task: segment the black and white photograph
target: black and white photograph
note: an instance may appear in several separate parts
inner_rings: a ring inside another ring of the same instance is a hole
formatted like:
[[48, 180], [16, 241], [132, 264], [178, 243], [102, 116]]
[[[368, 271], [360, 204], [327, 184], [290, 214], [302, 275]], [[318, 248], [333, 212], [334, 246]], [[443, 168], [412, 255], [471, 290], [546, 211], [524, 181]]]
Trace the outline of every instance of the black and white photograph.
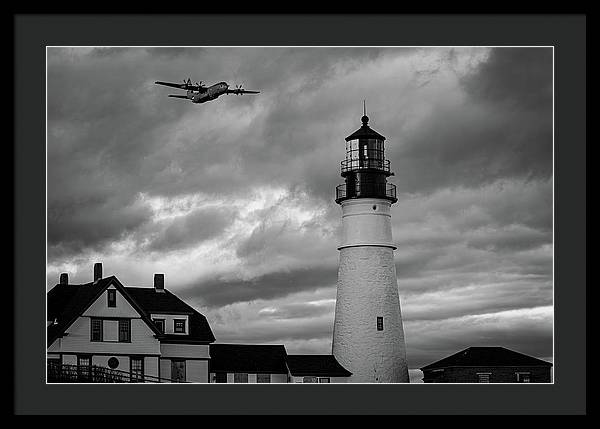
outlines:
[[13, 414], [24, 415], [586, 415], [587, 347], [586, 219], [586, 14], [548, 14], [278, 13], [263, 13], [253, 5], [253, 12], [13, 14], [14, 188], [13, 211]]
[[173, 47], [49, 46], [47, 52], [47, 382], [53, 383], [553, 383], [553, 48], [548, 46], [399, 47]]

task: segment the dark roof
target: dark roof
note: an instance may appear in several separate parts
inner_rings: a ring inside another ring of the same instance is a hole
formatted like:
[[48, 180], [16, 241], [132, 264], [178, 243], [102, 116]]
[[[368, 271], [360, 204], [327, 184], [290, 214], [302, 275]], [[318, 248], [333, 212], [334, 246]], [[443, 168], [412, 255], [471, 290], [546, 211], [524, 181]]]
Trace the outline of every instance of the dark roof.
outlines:
[[284, 345], [254, 345], [232, 344], [210, 344], [210, 372], [233, 372], [285, 374], [288, 372], [286, 362], [286, 351]]
[[461, 367], [482, 366], [552, 366], [551, 363], [502, 347], [470, 347], [452, 355], [421, 368], [423, 370], [461, 366]]
[[385, 140], [386, 138], [372, 129], [368, 125], [368, 119], [369, 119], [366, 115], [361, 118], [363, 124], [360, 128], [349, 136], [344, 139], [347, 141], [358, 139], [376, 139]]
[[149, 315], [152, 313], [185, 313], [189, 314], [189, 334], [185, 337], [173, 334], [163, 334], [162, 339], [179, 343], [184, 342], [214, 342], [215, 338], [206, 317], [187, 304], [169, 291], [165, 289], [163, 293], [157, 293], [154, 288], [130, 287], [124, 288], [129, 292], [134, 299], [144, 310]]
[[[114, 284], [140, 313], [146, 322], [164, 342], [191, 343], [207, 343], [215, 341], [212, 331], [205, 317], [166, 289], [164, 293], [157, 293], [154, 288], [124, 287], [114, 275], [101, 279], [97, 282], [78, 285], [68, 284], [58, 284], [47, 293], [47, 318], [49, 322], [57, 319], [57, 324], [48, 326], [47, 331], [49, 345], [68, 328], [74, 320], [84, 312], [110, 284]], [[189, 335], [184, 337], [180, 335], [160, 334], [150, 319], [150, 313], [187, 313], [189, 317]]]
[[295, 376], [318, 376], [341, 377], [345, 377], [353, 374], [340, 365], [333, 355], [288, 355], [287, 360], [288, 366], [292, 375]]

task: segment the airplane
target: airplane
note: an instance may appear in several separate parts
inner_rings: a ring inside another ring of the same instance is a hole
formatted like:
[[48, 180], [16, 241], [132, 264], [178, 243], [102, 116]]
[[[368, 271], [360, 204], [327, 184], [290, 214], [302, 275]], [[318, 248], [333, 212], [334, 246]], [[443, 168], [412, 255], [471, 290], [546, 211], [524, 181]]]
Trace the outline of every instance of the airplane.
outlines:
[[229, 89], [229, 85], [225, 82], [220, 82], [207, 87], [202, 83], [202, 81], [192, 84], [190, 77], [187, 81], [184, 78], [183, 83], [176, 83], [156, 81], [155, 84], [181, 89], [187, 91], [186, 95], [177, 95], [169, 94], [168, 97], [191, 100], [194, 103], [203, 103], [214, 100], [224, 94], [234, 94], [238, 95], [247, 94], [258, 94], [260, 91], [249, 91], [242, 88], [242, 85], [236, 85], [235, 89]]

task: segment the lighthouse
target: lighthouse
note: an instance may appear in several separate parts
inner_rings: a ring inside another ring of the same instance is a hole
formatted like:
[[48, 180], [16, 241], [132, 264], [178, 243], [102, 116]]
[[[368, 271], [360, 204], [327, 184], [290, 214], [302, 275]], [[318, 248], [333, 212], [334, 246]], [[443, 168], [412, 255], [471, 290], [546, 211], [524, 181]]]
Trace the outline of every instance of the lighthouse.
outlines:
[[388, 177], [394, 175], [390, 170], [390, 162], [385, 157], [384, 143], [386, 138], [369, 127], [365, 108], [361, 127], [346, 138], [346, 157], [341, 163], [341, 175], [346, 182], [336, 187], [336, 202], [342, 208], [342, 231], [338, 275], [332, 353], [341, 365], [352, 373], [349, 382], [362, 383], [409, 383], [403, 327], [393, 253], [396, 248], [392, 239], [391, 216], [391, 206], [397, 201], [395, 185], [387, 182]]

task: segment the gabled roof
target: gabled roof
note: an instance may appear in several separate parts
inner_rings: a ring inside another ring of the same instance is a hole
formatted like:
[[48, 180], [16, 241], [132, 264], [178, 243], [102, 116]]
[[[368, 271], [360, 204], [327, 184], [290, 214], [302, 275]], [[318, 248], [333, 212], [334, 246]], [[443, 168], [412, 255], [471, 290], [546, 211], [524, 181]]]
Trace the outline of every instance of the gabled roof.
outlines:
[[256, 373], [288, 374], [286, 362], [286, 351], [284, 345], [256, 345], [234, 344], [210, 344], [210, 372], [233, 372]]
[[56, 324], [52, 324], [47, 327], [47, 335], [48, 345], [52, 344], [56, 338], [60, 337], [65, 331], [100, 295], [111, 283], [114, 277], [107, 277], [94, 282], [87, 283], [82, 285], [62, 284], [58, 284], [47, 293], [47, 319], [52, 322], [56, 321]]
[[[68, 328], [104, 291], [111, 284], [115, 286], [140, 315], [149, 327], [161, 341], [183, 343], [209, 343], [216, 340], [205, 317], [171, 293], [167, 290], [163, 293], [158, 293], [152, 288], [124, 287], [114, 275], [99, 280], [95, 282], [78, 285], [68, 284], [58, 284], [47, 293], [47, 321], [57, 320], [57, 324], [48, 325], [47, 331], [48, 345], [63, 334]], [[185, 313], [189, 314], [189, 334], [185, 336], [168, 334], [161, 334], [150, 318], [150, 313], [170, 313], [168, 312]]]
[[340, 365], [333, 355], [288, 355], [287, 361], [290, 372], [293, 376], [314, 376], [337, 377], [346, 377], [353, 374]]
[[548, 362], [502, 347], [470, 347], [452, 355], [421, 368], [421, 370], [426, 370], [443, 368], [448, 367], [495, 366], [553, 366]]

